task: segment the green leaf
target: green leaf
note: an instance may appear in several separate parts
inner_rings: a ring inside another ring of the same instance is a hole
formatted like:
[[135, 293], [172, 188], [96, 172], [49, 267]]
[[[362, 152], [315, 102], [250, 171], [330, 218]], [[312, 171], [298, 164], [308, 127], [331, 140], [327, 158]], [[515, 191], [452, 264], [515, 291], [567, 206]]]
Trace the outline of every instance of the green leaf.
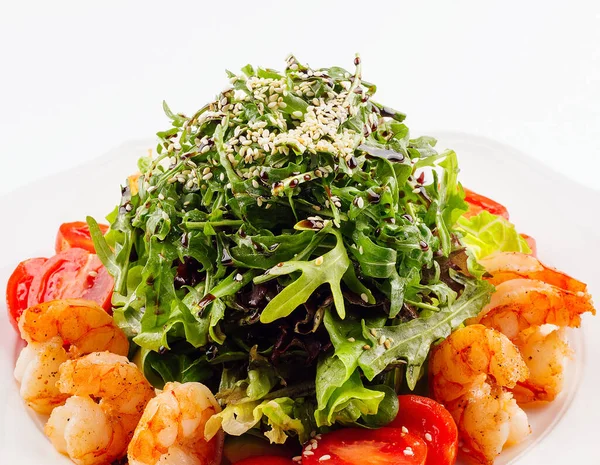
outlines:
[[492, 214], [484, 210], [477, 215], [470, 218], [461, 217], [458, 221], [459, 228], [463, 235], [461, 241], [473, 254], [476, 259], [480, 259], [496, 252], [513, 252], [530, 253], [531, 251], [526, 241], [516, 230], [513, 224], [501, 217]]
[[[493, 289], [492, 285], [484, 281], [455, 277], [465, 285], [465, 289], [459, 298], [452, 304], [446, 307], [440, 307], [439, 311], [426, 318], [417, 318], [405, 323], [394, 326], [386, 326], [382, 328], [373, 328], [373, 347], [369, 350], [364, 351], [359, 360], [359, 364], [367, 378], [371, 380], [380, 373], [394, 360], [405, 360], [407, 364], [407, 381], [410, 389], [414, 388], [418, 379], [421, 369], [429, 353], [431, 345], [439, 339], [445, 338], [468, 318], [476, 316], [489, 301]], [[390, 341], [389, 349], [384, 345], [378, 343], [380, 338]]]
[[288, 275], [296, 271], [301, 271], [300, 277], [286, 287], [266, 306], [261, 315], [260, 319], [262, 323], [269, 323], [289, 315], [300, 305], [306, 302], [315, 290], [320, 286], [327, 283], [330, 285], [336, 309], [342, 319], [345, 315], [344, 300], [340, 285], [343, 277], [350, 263], [341, 235], [338, 231], [330, 231], [336, 238], [336, 245], [332, 250], [312, 261], [290, 261], [282, 263], [269, 270], [269, 277]]

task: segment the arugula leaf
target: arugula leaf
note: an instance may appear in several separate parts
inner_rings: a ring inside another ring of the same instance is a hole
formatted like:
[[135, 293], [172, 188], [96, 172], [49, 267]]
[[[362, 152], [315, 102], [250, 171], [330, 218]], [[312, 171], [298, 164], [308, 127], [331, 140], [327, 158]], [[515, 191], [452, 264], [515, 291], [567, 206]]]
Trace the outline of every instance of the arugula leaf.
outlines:
[[296, 308], [307, 300], [319, 286], [326, 284], [330, 285], [335, 307], [341, 318], [345, 317], [345, 309], [344, 300], [340, 286], [341, 281], [350, 263], [340, 232], [332, 230], [331, 232], [336, 238], [336, 246], [330, 251], [312, 261], [290, 261], [279, 264], [268, 271], [268, 278], [287, 275], [295, 271], [301, 271], [300, 277], [290, 284], [273, 299], [269, 303], [262, 312], [260, 319], [262, 323], [270, 323], [280, 318], [287, 316]]
[[[371, 338], [372, 348], [363, 352], [359, 360], [359, 365], [367, 378], [372, 381], [376, 375], [380, 373], [394, 360], [405, 360], [407, 364], [407, 381], [410, 389], [414, 389], [432, 344], [439, 339], [445, 338], [468, 318], [476, 316], [479, 312], [489, 301], [493, 289], [492, 285], [484, 281], [456, 277], [465, 285], [465, 289], [459, 298], [447, 307], [442, 307], [435, 313], [426, 318], [418, 318], [398, 325], [379, 328], [372, 328]], [[389, 342], [389, 349], [384, 345], [378, 343], [381, 338]]]

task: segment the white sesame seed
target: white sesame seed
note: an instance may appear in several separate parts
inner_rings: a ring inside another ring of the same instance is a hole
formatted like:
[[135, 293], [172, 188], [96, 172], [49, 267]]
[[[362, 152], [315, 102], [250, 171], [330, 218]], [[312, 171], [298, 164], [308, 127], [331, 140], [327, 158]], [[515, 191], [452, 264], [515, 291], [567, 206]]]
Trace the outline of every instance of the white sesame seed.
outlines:
[[255, 179], [252, 180], [252, 185], [254, 188], [258, 188], [259, 186], [259, 184], [257, 180]]
[[362, 197], [358, 197], [357, 204], [358, 208], [362, 209], [364, 206], [364, 199]]
[[241, 282], [243, 280], [243, 276], [239, 273], [237, 273], [234, 278], [236, 281]]
[[219, 176], [220, 181], [223, 182], [225, 178], [224, 172], [223, 174], [222, 172]]
[[379, 345], [383, 345], [386, 341], [386, 337], [382, 335], [379, 339]]
[[402, 433], [408, 434], [407, 433], [409, 432], [407, 428], [404, 426], [403, 425], [401, 429]]
[[303, 115], [303, 113], [301, 111], [295, 111], [291, 113], [294, 118], [301, 119]]
[[306, 448], [304, 449], [305, 453], [311, 451], [312, 451], [313, 446], [312, 443], [310, 443], [304, 447]]
[[257, 204], [260, 208], [263, 204], [263, 198], [259, 196], [257, 199]]
[[406, 449], [404, 449], [403, 454], [406, 456], [414, 456], [414, 453], [411, 447], [406, 447]]
[[388, 339], [387, 338], [384, 342], [384, 346], [386, 350], [389, 350], [391, 347], [391, 341]]
[[351, 337], [347, 338], [348, 342], [352, 342], [350, 343], [356, 342], [356, 339], [354, 337]]
[[321, 440], [322, 439], [322, 435], [320, 434], [316, 434], [315, 438], [318, 440]]
[[371, 328], [370, 330], [370, 334], [374, 337], [378, 336], [377, 335], [377, 332], [375, 328]]
[[311, 456], [315, 454], [314, 453], [313, 451], [308, 449], [309, 446], [308, 445], [306, 449], [303, 454], [303, 455], [307, 456]]
[[367, 344], [366, 343], [363, 347], [364, 350], [368, 350], [371, 349], [371, 346]]
[[297, 462], [301, 462], [302, 458], [301, 456], [296, 456], [292, 458], [292, 461]]
[[426, 441], [431, 442], [432, 440], [432, 435], [429, 433], [425, 433], [424, 437]]
[[88, 272], [88, 275], [91, 277], [95, 277], [99, 274], [96, 271], [92, 270]]
[[213, 173], [210, 172], [202, 176], [203, 181], [204, 180], [208, 180], [212, 178], [213, 177]]
[[362, 255], [364, 251], [363, 247], [361, 246], [359, 246], [358, 250], [359, 254], [361, 254]]
[[319, 459], [319, 461], [323, 461], [330, 460], [331, 458], [331, 456], [327, 454], [322, 456]]
[[273, 109], [277, 107], [278, 107], [278, 103], [276, 102], [271, 102], [268, 104], [268, 108]]
[[324, 259], [323, 256], [319, 256], [319, 258], [318, 256], [316, 260], [315, 258], [315, 265], [319, 266], [323, 264]]
[[361, 293], [360, 298], [361, 296], [361, 298], [364, 302], [368, 302], [368, 297], [366, 293]]

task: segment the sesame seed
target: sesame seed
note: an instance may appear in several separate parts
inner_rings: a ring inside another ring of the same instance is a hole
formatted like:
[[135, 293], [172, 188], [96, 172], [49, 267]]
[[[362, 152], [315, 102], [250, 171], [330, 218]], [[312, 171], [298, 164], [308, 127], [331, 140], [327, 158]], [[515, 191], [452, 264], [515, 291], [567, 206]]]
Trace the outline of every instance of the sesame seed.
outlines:
[[431, 442], [432, 440], [432, 435], [429, 433], [425, 433], [424, 437], [426, 441]]
[[371, 349], [371, 346], [367, 344], [366, 343], [363, 347], [364, 350], [368, 350]]
[[388, 339], [387, 338], [384, 342], [384, 346], [386, 350], [389, 350], [391, 347], [391, 341]]
[[406, 449], [404, 449], [403, 454], [406, 456], [414, 456], [414, 453], [411, 447], [406, 447]]
[[292, 116], [295, 118], [299, 119], [302, 118], [303, 114], [301, 111], [294, 111], [293, 113], [292, 111]]
[[202, 172], [202, 174], [206, 174], [210, 172], [210, 168], [209, 167], [205, 167]]
[[88, 272], [88, 275], [91, 277], [95, 277], [99, 274], [96, 271], [92, 270]]
[[379, 339], [379, 345], [383, 345], [386, 341], [386, 337], [382, 335]]
[[322, 439], [322, 435], [320, 434], [316, 434], [315, 438], [318, 440], [321, 440]]
[[213, 177], [213, 173], [210, 172], [202, 176], [203, 181], [204, 180], [208, 180], [212, 178]]
[[364, 251], [363, 247], [361, 246], [359, 246], [358, 250], [359, 254], [361, 254], [362, 255]]
[[364, 207], [364, 199], [362, 197], [358, 197], [357, 203], [357, 207], [361, 209]]
[[292, 458], [292, 461], [297, 462], [301, 462], [302, 458], [301, 456], [296, 456]]
[[257, 199], [257, 204], [259, 207], [263, 205], [263, 198], [259, 196]]
[[309, 445], [304, 452], [303, 455], [307, 456], [311, 456], [314, 455], [314, 452], [311, 450], [307, 448], [311, 445]]
[[311, 451], [312, 451], [313, 445], [314, 444], [310, 443], [304, 447], [306, 448], [304, 449], [305, 453]]
[[371, 328], [370, 330], [370, 334], [374, 337], [377, 337], [377, 332], [375, 328]]
[[351, 337], [347, 338], [348, 342], [352, 342], [350, 343], [356, 342], [356, 339], [354, 337]]
[[259, 184], [257, 180], [255, 179], [252, 180], [252, 185], [254, 188], [258, 188], [259, 186]]
[[403, 425], [401, 429], [402, 433], [408, 434], [407, 433], [410, 431], [404, 426]]
[[368, 297], [366, 293], [361, 293], [360, 298], [361, 296], [361, 298], [364, 302], [368, 302]]
[[210, 150], [210, 146], [209, 145], [205, 145], [201, 150], [202, 155], [203, 154], [206, 153]]
[[223, 174], [222, 172], [219, 176], [220, 181], [223, 182], [225, 178], [224, 172]]
[[331, 456], [327, 454], [322, 456], [319, 459], [319, 461], [325, 461], [331, 459]]
[[129, 203], [125, 205], [125, 210], [129, 212], [130, 210], [131, 212], [132, 208], [131, 203], [130, 205]]
[[236, 281], [241, 282], [243, 280], [243, 276], [239, 273], [237, 273], [234, 278]]
[[318, 256], [316, 260], [315, 258], [315, 265], [319, 266], [323, 264], [324, 258], [323, 260], [323, 256], [319, 256], [319, 258]]
[[278, 107], [278, 102], [271, 102], [268, 104], [268, 108], [273, 109], [277, 107]]

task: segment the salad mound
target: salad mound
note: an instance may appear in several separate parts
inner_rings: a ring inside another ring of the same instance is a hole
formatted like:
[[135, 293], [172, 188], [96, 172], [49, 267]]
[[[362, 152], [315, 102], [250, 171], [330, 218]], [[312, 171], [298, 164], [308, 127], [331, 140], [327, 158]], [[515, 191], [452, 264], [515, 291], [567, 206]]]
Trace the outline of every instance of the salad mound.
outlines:
[[424, 376], [430, 346], [479, 313], [490, 297], [494, 286], [482, 280], [483, 270], [477, 263], [478, 252], [499, 249], [528, 251], [527, 245], [508, 222], [487, 212], [469, 220], [461, 216], [468, 210], [459, 181], [457, 157], [453, 151], [437, 152], [433, 137], [411, 138], [402, 113], [374, 101], [375, 85], [363, 80], [360, 60], [357, 56], [353, 73], [338, 67], [312, 69], [290, 56], [284, 72], [247, 65], [239, 75], [228, 73], [232, 87], [189, 117], [164, 108], [173, 126], [158, 134], [157, 157], [139, 160], [140, 178], [124, 187], [120, 204], [109, 217], [112, 227], [105, 237], [93, 219], [88, 219], [96, 251], [115, 281], [113, 304], [115, 321], [139, 347], [144, 374], [158, 388], [170, 381], [200, 381], [211, 388], [224, 409], [208, 422], [206, 433], [209, 437], [222, 428], [233, 436], [256, 430], [278, 444], [295, 435], [304, 443], [312, 432], [339, 424], [374, 428], [393, 421], [398, 409], [397, 392], [415, 388]]

